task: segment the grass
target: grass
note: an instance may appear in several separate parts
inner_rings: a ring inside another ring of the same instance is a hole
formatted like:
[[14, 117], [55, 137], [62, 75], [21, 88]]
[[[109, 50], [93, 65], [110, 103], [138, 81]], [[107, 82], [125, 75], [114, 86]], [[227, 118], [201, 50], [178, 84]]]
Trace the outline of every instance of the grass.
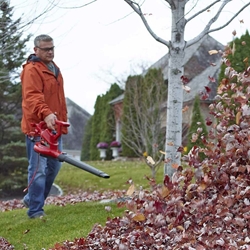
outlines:
[[[45, 205], [45, 213], [48, 215], [42, 219], [28, 219], [26, 213], [26, 209], [22, 209], [4, 212], [0, 213], [0, 218], [1, 224], [0, 231], [0, 235], [8, 240], [11, 244], [15, 246], [15, 250], [22, 250], [27, 249], [31, 250], [48, 249], [53, 247], [57, 242], [61, 243], [66, 240], [74, 240], [75, 238], [86, 237], [96, 223], [104, 225], [108, 217], [114, 217], [122, 215], [125, 208], [117, 208], [115, 203], [104, 204], [96, 202], [85, 202], [61, 207], [53, 205]], [[89, 191], [122, 190], [127, 190], [129, 186], [126, 182], [131, 178], [137, 187], [142, 186], [144, 189], [149, 187], [148, 181], [144, 177], [145, 175], [151, 177], [151, 170], [145, 163], [138, 161], [128, 162], [99, 161], [95, 162], [88, 162], [88, 164], [105, 172], [110, 175], [110, 179], [104, 179], [91, 174], [68, 164], [64, 163], [55, 181], [63, 190], [66, 195], [78, 190]], [[163, 165], [159, 170], [156, 177], [157, 182], [162, 182], [163, 178]], [[105, 211], [105, 206], [109, 206], [112, 208], [111, 212]]]
[[[27, 249], [31, 250], [48, 249], [53, 247], [58, 242], [62, 242], [66, 240], [74, 240], [75, 238], [86, 237], [96, 223], [104, 225], [108, 217], [114, 218], [112, 217], [120, 216], [123, 212], [124, 208], [117, 208], [116, 204], [112, 203], [105, 204], [94, 202], [86, 202], [73, 205], [68, 205], [64, 207], [60, 207], [52, 205], [45, 206], [45, 211], [47, 216], [42, 219], [29, 219], [26, 215], [26, 209], [22, 209], [4, 212], [0, 213], [0, 218], [1, 224], [0, 231], [0, 235], [8, 240], [11, 244], [15, 246], [15, 250], [22, 250]], [[109, 206], [112, 208], [110, 212], [105, 211], [105, 206]]]
[[[149, 186], [148, 180], [145, 179], [145, 175], [146, 176], [152, 177], [151, 170], [144, 162], [140, 161], [124, 161], [119, 162], [109, 161], [97, 161], [93, 162], [86, 163], [110, 175], [110, 179], [105, 179], [94, 175], [68, 164], [63, 164], [62, 168], [59, 173], [55, 181], [55, 183], [61, 187], [65, 193], [72, 192], [72, 190], [87, 190], [92, 191], [99, 190], [97, 191], [112, 190], [125, 190], [129, 187], [126, 182], [131, 178], [137, 187], [141, 186], [144, 188], [148, 188]], [[163, 163], [156, 175], [156, 181], [159, 183], [163, 181]]]

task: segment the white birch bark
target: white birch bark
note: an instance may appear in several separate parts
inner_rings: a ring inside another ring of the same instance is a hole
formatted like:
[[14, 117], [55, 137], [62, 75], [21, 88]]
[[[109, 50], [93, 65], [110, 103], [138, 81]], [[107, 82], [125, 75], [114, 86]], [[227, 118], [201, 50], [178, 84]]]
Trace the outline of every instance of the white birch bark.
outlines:
[[166, 150], [165, 160], [164, 173], [172, 177], [175, 169], [172, 167], [177, 164], [180, 165], [180, 152], [178, 152], [178, 148], [182, 145], [182, 116], [183, 96], [183, 92], [181, 78], [183, 74], [184, 68], [183, 62], [184, 58], [185, 44], [184, 37], [185, 19], [183, 18], [185, 13], [185, 1], [180, 1], [175, 7], [172, 11], [172, 20], [171, 37], [171, 41], [169, 45], [169, 56], [168, 79], [168, 90], [167, 109], [166, 132], [166, 141], [165, 152]]

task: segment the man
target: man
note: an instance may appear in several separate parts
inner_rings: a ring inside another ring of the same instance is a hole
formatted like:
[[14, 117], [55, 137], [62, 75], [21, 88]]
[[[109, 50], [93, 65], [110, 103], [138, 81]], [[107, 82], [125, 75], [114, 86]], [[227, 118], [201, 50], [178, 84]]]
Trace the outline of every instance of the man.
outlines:
[[[45, 200], [49, 193], [54, 180], [62, 164], [57, 159], [43, 157], [34, 151], [34, 143], [39, 140], [39, 137], [34, 136], [34, 127], [31, 126], [31, 123], [37, 123], [44, 121], [49, 129], [55, 130], [55, 119], [67, 122], [67, 111], [63, 83], [63, 78], [58, 66], [53, 62], [54, 54], [54, 46], [53, 39], [47, 35], [38, 35], [34, 41], [34, 54], [31, 54], [28, 58], [26, 64], [23, 65], [23, 70], [21, 74], [22, 90], [22, 115], [21, 128], [26, 137], [26, 149], [29, 166], [28, 167], [28, 193], [24, 196], [23, 201], [24, 204], [28, 209], [27, 213], [30, 218], [37, 218], [45, 215], [43, 208]], [[62, 151], [62, 139], [59, 137], [59, 150]], [[65, 135], [67, 133], [67, 129], [65, 126], [62, 131]]]

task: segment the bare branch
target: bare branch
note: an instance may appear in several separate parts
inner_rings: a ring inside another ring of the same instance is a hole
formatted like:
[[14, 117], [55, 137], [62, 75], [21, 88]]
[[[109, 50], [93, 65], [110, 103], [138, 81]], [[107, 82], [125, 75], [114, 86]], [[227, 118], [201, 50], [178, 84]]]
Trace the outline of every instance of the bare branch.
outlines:
[[214, 5], [219, 2], [220, 2], [220, 0], [216, 0], [216, 1], [212, 3], [203, 9], [196, 13], [188, 19], [186, 19], [186, 23], [187, 23], [199, 15], [206, 11]]
[[250, 2], [248, 3], [239, 10], [230, 20], [223, 25], [217, 28], [209, 30], [209, 32], [207, 33], [211, 33], [219, 30], [224, 28], [225, 27], [235, 19], [246, 7], [250, 5]]
[[175, 9], [175, 7], [176, 9], [175, 4], [173, 0], [166, 0], [166, 2], [168, 2], [172, 9]]
[[[209, 30], [212, 24], [216, 22], [220, 15], [223, 9], [231, 0], [227, 0], [223, 2], [215, 15], [208, 23], [205, 27], [203, 31], [196, 37], [187, 42], [187, 45], [186, 46], [188, 47], [194, 44], [200, 40], [206, 35], [209, 33]], [[237, 16], [235, 15], [234, 15], [233, 19]], [[249, 3], [248, 4], [249, 6]], [[221, 28], [222, 30], [222, 27]]]
[[48, 0], [52, 6], [53, 5], [55, 7], [63, 9], [76, 9], [84, 7], [93, 3], [97, 1], [98, 0], [92, 0], [92, 1], [82, 5], [78, 6], [64, 7], [60, 6], [59, 4], [55, 4], [52, 2]]
[[169, 46], [169, 42], [163, 39], [156, 35], [150, 27], [146, 19], [143, 14], [139, 5], [139, 4], [136, 3], [130, 0], [124, 0], [125, 2], [129, 4], [134, 11], [140, 16], [145, 26], [148, 31], [153, 37], [155, 40], [167, 46], [168, 48]]
[[38, 19], [43, 16], [54, 8], [54, 6], [49, 6], [48, 8], [44, 10], [41, 14], [38, 15], [34, 18], [28, 22], [24, 24], [25, 25], [19, 27], [19, 30], [21, 30], [31, 24]]

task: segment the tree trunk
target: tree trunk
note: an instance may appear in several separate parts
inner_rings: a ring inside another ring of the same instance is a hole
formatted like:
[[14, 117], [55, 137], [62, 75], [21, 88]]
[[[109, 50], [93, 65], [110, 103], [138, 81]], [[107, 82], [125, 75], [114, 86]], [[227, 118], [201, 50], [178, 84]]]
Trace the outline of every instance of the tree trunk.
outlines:
[[171, 43], [169, 49], [169, 57], [168, 80], [168, 98], [167, 103], [166, 138], [166, 151], [164, 169], [164, 175], [172, 176], [175, 171], [175, 167], [180, 165], [181, 153], [177, 150], [182, 144], [182, 118], [183, 96], [183, 91], [181, 77], [184, 71], [183, 63], [184, 59], [184, 52], [185, 46], [184, 35], [185, 21], [184, 17], [185, 1], [176, 1], [176, 8], [172, 9], [172, 26]]

